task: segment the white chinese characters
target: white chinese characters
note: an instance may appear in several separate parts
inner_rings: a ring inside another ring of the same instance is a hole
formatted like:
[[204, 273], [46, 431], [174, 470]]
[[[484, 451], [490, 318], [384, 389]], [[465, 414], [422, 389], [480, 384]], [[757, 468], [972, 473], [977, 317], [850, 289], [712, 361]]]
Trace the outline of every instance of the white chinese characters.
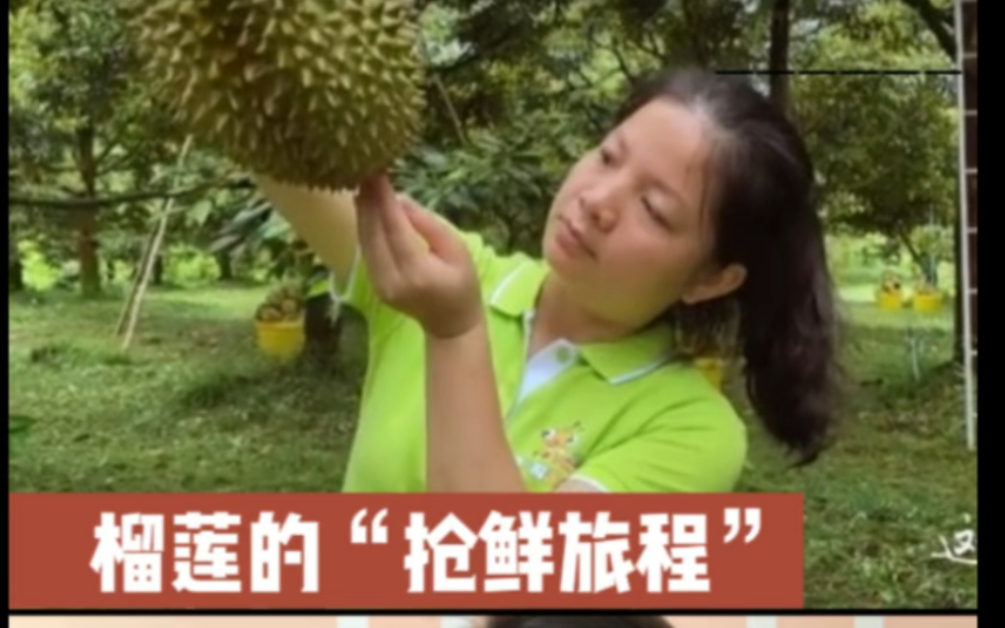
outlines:
[[[648, 514], [640, 517], [644, 530], [641, 534], [641, 543], [644, 549], [638, 563], [638, 570], [647, 576], [647, 590], [651, 593], [658, 593], [667, 590], [674, 592], [709, 592], [708, 565], [702, 561], [707, 558], [706, 518], [704, 514], [676, 514], [671, 518], [665, 514]], [[664, 588], [663, 573], [670, 571], [668, 586]], [[672, 535], [665, 531], [668, 526], [672, 526]]]
[[[543, 592], [546, 577], [556, 575], [556, 563], [561, 593], [629, 592], [633, 574], [641, 574], [649, 593], [707, 593], [711, 591], [708, 563], [708, 527], [706, 514], [642, 514], [635, 539], [629, 520], [613, 521], [610, 512], [603, 511], [588, 519], [578, 512], [569, 512], [562, 521], [553, 522], [550, 512], [521, 512], [515, 517], [492, 511], [480, 527], [472, 527], [451, 513], [434, 525], [427, 524], [425, 513], [412, 512], [404, 535], [409, 547], [403, 563], [409, 577], [408, 593], [470, 593]], [[732, 543], [744, 525], [751, 529], [739, 542], [750, 543], [760, 534], [760, 509], [725, 510], [724, 522], [728, 530], [723, 542]], [[368, 542], [363, 510], [354, 520], [352, 542], [360, 545]], [[473, 557], [480, 544], [485, 551], [481, 583], [473, 566]], [[381, 524], [372, 526], [375, 536], [379, 531], [381, 545], [387, 543], [386, 529], [382, 523], [387, 511], [380, 512]], [[632, 547], [642, 546], [633, 556]]]
[[[94, 530], [98, 542], [90, 564], [92, 570], [100, 574], [101, 593], [116, 593], [121, 572], [121, 591], [127, 593], [163, 593], [164, 556], [173, 559], [174, 577], [170, 585], [178, 592], [205, 593], [240, 593], [244, 589], [240, 571], [240, 534], [242, 521], [240, 515], [223, 512], [206, 513], [188, 512], [167, 519], [163, 514], [123, 514], [117, 523], [115, 512], [101, 514], [101, 522]], [[318, 561], [319, 533], [317, 523], [302, 521], [300, 514], [290, 514], [282, 523], [275, 521], [274, 512], [263, 512], [250, 526], [251, 541], [247, 545], [251, 568], [251, 592], [280, 592], [283, 565], [299, 565], [303, 573], [301, 592], [318, 593], [319, 570]], [[303, 550], [284, 549], [297, 537]], [[173, 540], [172, 552], [166, 552], [165, 539]], [[172, 521], [171, 533], [165, 529], [165, 521]]]
[[486, 543], [486, 558], [487, 562], [485, 588], [486, 592], [517, 592], [521, 590], [520, 576], [526, 577], [528, 592], [539, 593], [543, 591], [545, 575], [554, 574], [554, 566], [551, 561], [552, 553], [551, 541], [553, 533], [550, 523], [550, 512], [536, 514], [521, 512], [519, 516], [519, 529], [513, 529], [517, 518], [504, 516], [494, 510], [487, 519], [478, 536]]
[[609, 512], [600, 512], [593, 523], [582, 520], [578, 512], [572, 512], [558, 528], [565, 541], [561, 586], [562, 593], [578, 592], [583, 593], [601, 592], [615, 586], [619, 594], [631, 589], [627, 578], [634, 570], [634, 566], [627, 556], [630, 547], [628, 522], [611, 522]]
[[[279, 592], [281, 565], [301, 565], [303, 569], [303, 582], [301, 593], [318, 593], [318, 567], [319, 527], [316, 522], [303, 522], [299, 514], [290, 514], [282, 525], [274, 522], [274, 512], [262, 512], [258, 522], [252, 525], [251, 561], [252, 565], [252, 592]], [[294, 537], [301, 537], [304, 551], [282, 550]]]
[[176, 575], [173, 585], [177, 591], [206, 592], [226, 592], [235, 593], [241, 591], [241, 581], [237, 578], [239, 567], [235, 550], [239, 536], [234, 532], [223, 532], [240, 525], [240, 517], [223, 512], [205, 515], [196, 511], [174, 516], [174, 525], [181, 530], [174, 533], [174, 567]]
[[114, 513], [102, 513], [101, 524], [95, 528], [95, 537], [99, 542], [90, 564], [92, 569], [101, 574], [101, 592], [106, 593], [116, 592], [116, 566], [122, 563], [123, 591], [131, 593], [158, 593], [162, 586], [162, 563], [164, 544], [164, 519], [163, 515], [126, 514], [122, 516], [120, 525], [116, 525]]

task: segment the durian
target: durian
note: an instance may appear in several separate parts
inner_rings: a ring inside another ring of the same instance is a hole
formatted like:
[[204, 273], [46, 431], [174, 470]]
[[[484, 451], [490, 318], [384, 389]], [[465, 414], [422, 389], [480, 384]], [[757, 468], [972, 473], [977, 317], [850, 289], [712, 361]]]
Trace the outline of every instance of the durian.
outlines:
[[256, 319], [263, 322], [277, 322], [283, 319], [282, 313], [276, 308], [268, 304], [263, 304], [258, 309], [256, 313]]
[[127, 13], [139, 52], [159, 98], [196, 137], [214, 144], [239, 165], [282, 182], [322, 189], [353, 189], [369, 175], [387, 167], [408, 150], [419, 134], [424, 101], [423, 70], [418, 53], [418, 27], [413, 0], [124, 0], [130, 3]]
[[281, 301], [280, 308], [284, 316], [289, 317], [296, 317], [300, 311], [300, 304], [298, 300], [292, 298], [288, 298]]
[[300, 319], [303, 313], [304, 305], [304, 292], [301, 286], [291, 282], [277, 287], [270, 291], [256, 311], [255, 318], [262, 322], [296, 321]]

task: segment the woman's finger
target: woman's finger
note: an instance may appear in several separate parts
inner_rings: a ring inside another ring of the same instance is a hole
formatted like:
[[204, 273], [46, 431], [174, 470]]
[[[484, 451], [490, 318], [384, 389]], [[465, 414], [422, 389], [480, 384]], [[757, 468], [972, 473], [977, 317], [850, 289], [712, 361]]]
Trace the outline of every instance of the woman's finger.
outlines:
[[399, 273], [397, 262], [388, 244], [384, 226], [377, 207], [380, 202], [379, 191], [374, 189], [370, 182], [366, 182], [361, 187], [356, 199], [357, 238], [361, 256], [375, 286], [386, 285], [397, 280]]
[[423, 250], [420, 238], [410, 223], [401, 199], [395, 192], [387, 176], [380, 176], [368, 181], [366, 191], [369, 207], [377, 217], [383, 235], [391, 254], [402, 271], [413, 268]]
[[394, 189], [386, 172], [381, 172], [367, 178], [362, 182], [357, 193], [357, 206], [361, 209], [367, 209], [373, 211], [377, 211], [381, 206], [385, 206], [392, 203], [396, 200]]
[[426, 244], [433, 254], [447, 262], [456, 262], [463, 259], [466, 249], [463, 243], [448, 223], [438, 215], [420, 206], [408, 197], [402, 199], [403, 206], [406, 210], [406, 214], [413, 228]]
[[375, 226], [368, 223], [378, 223], [376, 217], [365, 219], [359, 219], [358, 242], [361, 261], [363, 262], [373, 284], [379, 291], [383, 291], [383, 287], [389, 286], [399, 281], [400, 275], [397, 261], [390, 249], [379, 223]]

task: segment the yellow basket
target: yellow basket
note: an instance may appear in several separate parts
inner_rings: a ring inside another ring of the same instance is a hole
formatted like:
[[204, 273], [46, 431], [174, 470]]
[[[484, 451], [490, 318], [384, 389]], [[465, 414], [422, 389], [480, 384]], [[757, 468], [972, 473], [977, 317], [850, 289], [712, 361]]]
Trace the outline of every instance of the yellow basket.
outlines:
[[901, 291], [878, 290], [876, 296], [878, 305], [880, 309], [892, 311], [901, 310], [903, 307], [903, 295]]
[[934, 313], [939, 311], [942, 307], [944, 303], [944, 295], [940, 292], [924, 292], [926, 293], [914, 294], [912, 301], [913, 310], [919, 313]]
[[720, 358], [706, 357], [703, 357], [694, 359], [694, 364], [716, 388], [722, 388], [726, 367], [726, 361]]
[[299, 356], [303, 350], [305, 341], [305, 332], [303, 320], [295, 321], [255, 321], [257, 343], [260, 350], [267, 356], [283, 361], [289, 361]]

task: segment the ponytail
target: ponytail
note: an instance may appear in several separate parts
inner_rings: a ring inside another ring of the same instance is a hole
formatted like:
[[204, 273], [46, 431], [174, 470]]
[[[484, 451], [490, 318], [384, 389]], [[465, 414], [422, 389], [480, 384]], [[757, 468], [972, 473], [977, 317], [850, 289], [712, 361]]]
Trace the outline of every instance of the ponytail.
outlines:
[[792, 219], [781, 224], [776, 236], [748, 270], [748, 278], [739, 293], [739, 334], [748, 398], [769, 434], [799, 454], [799, 466], [815, 461], [826, 444], [836, 417], [839, 375], [835, 353], [837, 328], [831, 279], [827, 264], [821, 220], [812, 207], [792, 212]]

